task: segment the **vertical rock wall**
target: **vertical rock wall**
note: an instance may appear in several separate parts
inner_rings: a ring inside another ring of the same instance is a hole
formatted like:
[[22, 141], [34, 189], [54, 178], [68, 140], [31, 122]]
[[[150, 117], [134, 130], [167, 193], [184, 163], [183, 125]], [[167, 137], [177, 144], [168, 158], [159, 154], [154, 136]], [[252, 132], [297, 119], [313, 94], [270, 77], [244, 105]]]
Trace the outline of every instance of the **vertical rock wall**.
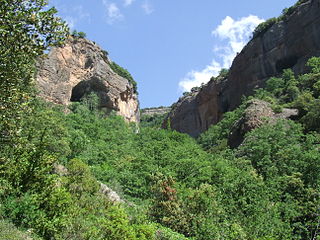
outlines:
[[48, 101], [58, 104], [67, 105], [74, 101], [79, 101], [82, 97], [91, 92], [95, 92], [100, 97], [100, 107], [110, 110], [114, 110], [128, 121], [135, 122], [139, 122], [139, 104], [137, 96], [132, 85], [124, 78], [115, 73], [109, 66], [110, 61], [106, 52], [101, 49], [98, 45], [88, 40], [80, 38], [70, 38], [63, 47], [56, 47], [51, 50], [47, 56], [40, 59], [37, 66], [38, 70], [36, 81], [41, 97]]
[[209, 126], [218, 122], [221, 118], [224, 112], [235, 109], [241, 102], [242, 96], [247, 96], [253, 94], [254, 90], [260, 87], [264, 87], [266, 80], [273, 76], [281, 74], [282, 70], [291, 67], [296, 74], [300, 74], [306, 72], [305, 64], [310, 57], [315, 56], [320, 56], [320, 0], [309, 0], [300, 5], [285, 19], [275, 24], [265, 32], [250, 41], [236, 57], [230, 69], [228, 78], [220, 81], [211, 81], [207, 84], [198, 92], [185, 98], [180, 99], [170, 113], [163, 126], [167, 127], [169, 120], [171, 128], [188, 134], [195, 137], [207, 130]]

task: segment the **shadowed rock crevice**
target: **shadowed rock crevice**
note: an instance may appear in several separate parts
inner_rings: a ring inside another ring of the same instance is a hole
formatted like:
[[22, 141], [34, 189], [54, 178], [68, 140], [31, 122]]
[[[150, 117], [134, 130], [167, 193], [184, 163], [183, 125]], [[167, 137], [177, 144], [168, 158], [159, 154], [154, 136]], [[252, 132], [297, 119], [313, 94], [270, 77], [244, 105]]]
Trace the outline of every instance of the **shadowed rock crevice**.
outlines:
[[125, 91], [121, 93], [120, 92], [120, 97], [122, 101], [128, 101], [128, 98], [129, 100], [132, 96], [133, 92], [132, 93], [131, 89], [127, 88], [126, 91]]
[[276, 69], [278, 73], [281, 73], [284, 69], [288, 69], [293, 67], [297, 64], [299, 57], [298, 57], [294, 55], [292, 56], [286, 57], [281, 59], [276, 62]]
[[96, 93], [100, 98], [101, 92], [108, 92], [108, 90], [104, 84], [98, 79], [95, 78], [88, 81], [82, 81], [72, 88], [72, 91], [70, 101], [72, 102], [76, 102], [80, 101], [83, 97], [88, 95], [91, 93]]
[[110, 110], [117, 110], [115, 106], [117, 102], [117, 98], [114, 103], [110, 99], [107, 94], [109, 90], [108, 89], [103, 83], [103, 82], [96, 78], [94, 78], [88, 81], [82, 81], [72, 88], [72, 91], [70, 101], [73, 102], [78, 102], [82, 100], [85, 97], [92, 93], [94, 93], [98, 96], [99, 100], [99, 107], [102, 108], [110, 108]]
[[90, 58], [89, 57], [86, 61], [85, 66], [86, 69], [94, 67], [93, 66], [94, 61]]

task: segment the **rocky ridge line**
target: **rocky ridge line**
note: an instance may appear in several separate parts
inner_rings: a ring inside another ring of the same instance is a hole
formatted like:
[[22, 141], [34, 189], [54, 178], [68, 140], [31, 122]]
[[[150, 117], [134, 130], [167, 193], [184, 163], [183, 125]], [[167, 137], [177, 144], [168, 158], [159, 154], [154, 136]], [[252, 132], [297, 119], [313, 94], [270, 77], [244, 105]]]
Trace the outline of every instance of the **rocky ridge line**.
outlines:
[[305, 64], [310, 57], [315, 56], [320, 56], [320, 0], [306, 0], [296, 7], [292, 13], [282, 20], [274, 24], [269, 28], [251, 40], [235, 58], [230, 69], [227, 77], [223, 79], [212, 79], [198, 91], [180, 99], [174, 106], [164, 123], [162, 127], [168, 127], [169, 123], [171, 128], [180, 132], [187, 133], [195, 138], [200, 134], [208, 129], [210, 125], [217, 123], [225, 112], [233, 110], [240, 105], [242, 97], [252, 95], [255, 89], [265, 86], [266, 80], [273, 76], [279, 76], [284, 68], [292, 68], [295, 74], [301, 74], [306, 72]]

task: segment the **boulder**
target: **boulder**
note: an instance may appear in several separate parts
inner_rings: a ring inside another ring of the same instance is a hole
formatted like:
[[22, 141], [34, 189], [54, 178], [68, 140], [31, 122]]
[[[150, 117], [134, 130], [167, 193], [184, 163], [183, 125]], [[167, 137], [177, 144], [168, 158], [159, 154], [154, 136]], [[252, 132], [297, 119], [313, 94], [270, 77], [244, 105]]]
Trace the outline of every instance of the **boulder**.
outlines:
[[275, 123], [277, 119], [288, 119], [296, 117], [298, 114], [298, 109], [292, 109], [284, 108], [281, 113], [275, 113], [272, 109], [270, 103], [258, 99], [254, 99], [248, 102], [247, 107], [242, 116], [234, 125], [229, 135], [228, 144], [231, 148], [235, 148], [239, 146], [244, 140], [245, 134], [258, 127], [266, 123]]
[[100, 192], [106, 196], [110, 201], [118, 203], [122, 203], [124, 202], [117, 193], [110, 188], [106, 185], [102, 183], [100, 183]]

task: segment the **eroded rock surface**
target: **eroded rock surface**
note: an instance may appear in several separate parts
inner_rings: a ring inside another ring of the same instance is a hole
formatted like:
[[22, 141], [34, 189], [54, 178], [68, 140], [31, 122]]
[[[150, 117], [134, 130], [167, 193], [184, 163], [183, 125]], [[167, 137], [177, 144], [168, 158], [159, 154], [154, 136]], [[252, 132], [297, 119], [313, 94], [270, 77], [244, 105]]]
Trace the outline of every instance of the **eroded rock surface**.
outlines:
[[232, 148], [238, 147], [242, 143], [244, 139], [245, 134], [258, 127], [265, 123], [271, 123], [276, 122], [277, 119], [288, 119], [296, 117], [298, 114], [298, 110], [292, 109], [284, 108], [281, 113], [275, 113], [272, 109], [270, 103], [258, 99], [254, 99], [249, 101], [247, 107], [242, 116], [234, 125], [229, 136], [228, 141], [228, 145]]
[[143, 115], [151, 116], [156, 115], [163, 115], [169, 113], [171, 109], [170, 107], [155, 107], [153, 108], [149, 108], [141, 109], [142, 116]]
[[203, 87], [196, 93], [181, 99], [172, 110], [164, 124], [164, 128], [170, 122], [171, 128], [180, 132], [183, 132], [195, 137], [207, 130], [209, 126], [216, 123], [220, 120], [223, 113], [235, 109], [241, 102], [242, 96], [247, 96], [253, 94], [254, 90], [260, 87], [264, 87], [266, 80], [273, 76], [279, 76], [284, 68], [292, 68], [296, 74], [306, 73], [306, 69], [305, 64], [310, 57], [315, 56], [320, 56], [320, 0], [309, 0], [296, 8], [294, 12], [285, 20], [275, 24], [265, 32], [257, 37], [251, 40], [235, 58], [229, 72], [228, 78], [220, 81], [211, 81]]
[[110, 188], [106, 185], [102, 183], [100, 183], [100, 192], [106, 196], [110, 201], [118, 203], [122, 203], [124, 202], [117, 193]]
[[225, 111], [224, 106], [219, 105], [220, 103], [219, 98], [222, 91], [225, 85], [225, 80], [222, 80], [219, 84], [215, 84], [212, 79], [210, 82], [203, 87], [200, 91], [192, 92], [187, 96], [180, 98], [178, 102], [173, 105], [171, 111], [168, 115], [163, 124], [163, 128], [167, 128], [170, 124], [170, 128], [178, 131], [183, 133], [187, 133], [192, 136], [196, 137], [202, 132], [206, 131], [210, 125], [218, 122]]
[[111, 61], [108, 57], [106, 52], [93, 42], [86, 39], [78, 38], [70, 38], [63, 47], [55, 47], [49, 52], [48, 56], [41, 59], [38, 61], [37, 85], [40, 91], [40, 95], [46, 100], [58, 104], [67, 105], [71, 102], [78, 101], [87, 94], [94, 92], [100, 97], [100, 107], [110, 111], [114, 110], [128, 121], [135, 122], [139, 122], [139, 105], [137, 96], [132, 85], [128, 80], [120, 76], [113, 71], [109, 65]]

